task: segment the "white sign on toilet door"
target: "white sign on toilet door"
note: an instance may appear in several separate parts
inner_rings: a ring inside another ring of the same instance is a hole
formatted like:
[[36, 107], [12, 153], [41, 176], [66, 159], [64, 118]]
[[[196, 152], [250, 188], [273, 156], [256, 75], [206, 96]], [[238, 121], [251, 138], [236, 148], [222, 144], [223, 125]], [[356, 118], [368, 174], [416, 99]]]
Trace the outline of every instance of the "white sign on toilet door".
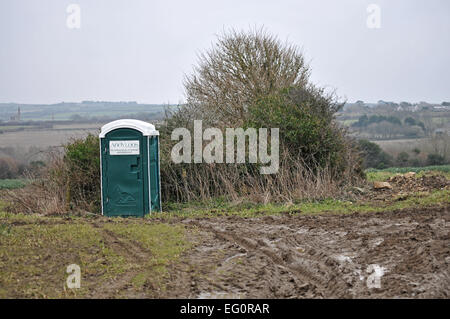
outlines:
[[140, 154], [139, 145], [140, 147], [139, 140], [124, 140], [122, 141], [110, 141], [109, 143], [109, 147], [110, 155], [138, 155]]

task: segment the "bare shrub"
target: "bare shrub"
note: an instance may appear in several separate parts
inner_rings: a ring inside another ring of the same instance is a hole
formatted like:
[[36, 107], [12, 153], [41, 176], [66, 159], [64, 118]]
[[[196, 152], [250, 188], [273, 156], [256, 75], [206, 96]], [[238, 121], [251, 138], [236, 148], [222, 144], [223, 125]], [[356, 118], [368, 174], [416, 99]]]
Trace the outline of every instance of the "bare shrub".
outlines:
[[247, 116], [248, 108], [257, 97], [266, 95], [291, 86], [302, 87], [306, 85], [309, 77], [309, 68], [306, 64], [303, 56], [296, 46], [282, 43], [277, 37], [269, 34], [262, 29], [249, 32], [239, 32], [233, 30], [218, 37], [218, 41], [212, 49], [200, 55], [198, 65], [194, 69], [194, 73], [186, 77], [184, 82], [187, 98], [187, 102], [192, 112], [211, 124], [217, 126], [242, 124]]
[[[220, 36], [217, 43], [212, 49], [201, 55], [192, 75], [185, 77], [187, 104], [169, 114], [161, 128], [161, 172], [163, 199], [172, 201], [187, 201], [195, 199], [207, 199], [217, 196], [227, 196], [235, 201], [240, 197], [247, 197], [259, 202], [293, 200], [297, 198], [321, 198], [333, 196], [340, 192], [343, 185], [353, 183], [363, 175], [359, 153], [347, 136], [345, 130], [338, 126], [335, 120], [335, 114], [342, 106], [333, 95], [309, 83], [309, 69], [302, 54], [296, 46], [282, 43], [275, 37], [262, 30], [253, 30], [249, 32], [231, 31]], [[205, 126], [217, 127], [223, 130], [228, 127], [280, 128], [280, 169], [276, 175], [259, 175], [258, 164], [172, 164], [169, 152], [175, 143], [169, 139], [173, 128], [184, 127], [192, 130], [193, 120], [201, 120]]]

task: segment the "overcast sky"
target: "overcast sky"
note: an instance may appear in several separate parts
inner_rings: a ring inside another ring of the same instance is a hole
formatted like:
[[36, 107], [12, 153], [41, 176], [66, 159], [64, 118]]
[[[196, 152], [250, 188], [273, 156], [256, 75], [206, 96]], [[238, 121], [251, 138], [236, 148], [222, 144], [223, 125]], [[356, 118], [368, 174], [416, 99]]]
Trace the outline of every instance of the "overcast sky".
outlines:
[[[143, 103], [177, 103], [184, 100], [182, 82], [183, 74], [190, 73], [199, 53], [210, 47], [219, 33], [230, 28], [241, 29], [263, 26], [270, 32], [302, 48], [312, 68], [312, 80], [319, 85], [336, 90], [338, 95], [349, 100], [377, 101], [381, 99], [388, 101], [418, 101], [441, 102], [450, 99], [450, 0], [339, 0], [294, 1], [282, 0], [265, 1], [223, 0], [184, 1], [122, 0], [0, 0], [0, 102], [39, 103], [56, 103], [62, 101], [98, 100], [119, 101], [131, 100]], [[67, 28], [67, 6], [73, 3], [80, 5], [81, 28]], [[380, 7], [380, 28], [368, 28], [367, 19], [370, 14], [366, 10], [372, 2]]]

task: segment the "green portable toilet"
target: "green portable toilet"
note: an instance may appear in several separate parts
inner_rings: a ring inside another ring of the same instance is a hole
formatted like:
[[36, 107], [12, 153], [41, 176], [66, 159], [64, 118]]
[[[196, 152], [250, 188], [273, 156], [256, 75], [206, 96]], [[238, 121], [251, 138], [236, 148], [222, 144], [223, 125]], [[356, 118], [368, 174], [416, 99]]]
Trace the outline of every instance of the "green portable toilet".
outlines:
[[124, 119], [111, 122], [102, 126], [100, 134], [101, 192], [102, 214], [108, 216], [143, 216], [150, 213], [161, 211], [159, 151], [159, 133], [152, 124], [137, 120], [129, 119]]

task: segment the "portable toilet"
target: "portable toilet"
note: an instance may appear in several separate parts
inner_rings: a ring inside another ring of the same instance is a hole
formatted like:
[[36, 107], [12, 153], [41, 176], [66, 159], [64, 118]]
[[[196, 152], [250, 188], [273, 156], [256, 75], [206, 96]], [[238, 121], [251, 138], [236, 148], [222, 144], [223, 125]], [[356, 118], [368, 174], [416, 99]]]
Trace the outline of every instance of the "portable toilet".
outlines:
[[142, 217], [147, 214], [161, 211], [159, 147], [159, 133], [152, 124], [138, 120], [130, 119], [123, 119], [111, 122], [102, 126], [100, 135], [101, 194], [102, 214], [108, 216], [138, 216]]

